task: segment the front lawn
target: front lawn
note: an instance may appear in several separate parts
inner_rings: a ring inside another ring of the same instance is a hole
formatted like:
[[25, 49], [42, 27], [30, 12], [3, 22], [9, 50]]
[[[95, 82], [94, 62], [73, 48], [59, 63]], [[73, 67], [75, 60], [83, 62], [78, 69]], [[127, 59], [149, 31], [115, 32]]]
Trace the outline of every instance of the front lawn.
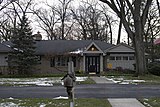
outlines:
[[117, 73], [113, 73], [113, 76], [110, 72], [109, 74], [106, 74], [106, 77], [116, 83], [125, 84], [160, 84], [160, 76], [156, 76], [151, 74], [147, 74], [143, 76], [141, 76], [135, 77], [134, 74], [127, 74]]
[[[16, 107], [20, 106], [27, 107], [69, 107], [69, 103], [68, 99], [46, 99], [46, 98], [44, 99], [40, 98], [42, 99], [35, 98], [37, 99], [17, 99], [9, 98], [7, 99], [0, 99], [0, 107]], [[110, 102], [109, 104], [108, 100], [104, 99], [98, 99], [88, 98], [90, 99], [86, 98], [82, 98], [84, 99], [75, 99], [75, 107], [111, 107]]]
[[[62, 80], [61, 82], [62, 77], [45, 77], [41, 78], [0, 78], [0, 85], [5, 86], [49, 86], [60, 85], [62, 84]], [[91, 79], [88, 77], [76, 77], [76, 83], [79, 84], [94, 84], [95, 82]]]

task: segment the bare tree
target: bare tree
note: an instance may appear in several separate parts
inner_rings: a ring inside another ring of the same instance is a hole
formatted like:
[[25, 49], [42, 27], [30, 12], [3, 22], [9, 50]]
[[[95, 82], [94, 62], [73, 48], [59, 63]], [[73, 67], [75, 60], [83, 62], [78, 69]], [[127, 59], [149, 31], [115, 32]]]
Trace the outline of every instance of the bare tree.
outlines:
[[154, 46], [155, 48], [154, 43], [154, 39], [155, 41], [156, 37], [160, 35], [160, 24], [159, 26], [160, 18], [158, 12], [159, 12], [156, 7], [154, 3], [153, 3], [149, 11], [149, 12], [146, 25], [145, 26], [145, 31], [144, 38], [146, 50], [147, 54], [148, 52], [150, 57], [151, 55], [151, 59], [153, 63], [154, 61], [155, 55], [155, 51]]
[[15, 2], [17, 0], [0, 0], [0, 39], [1, 37], [0, 41], [8, 41], [10, 39], [11, 35], [11, 31], [13, 27], [13, 20], [12, 13], [10, 9], [11, 4]]
[[[102, 12], [104, 15], [105, 20], [103, 20], [106, 23], [105, 26], [103, 26], [104, 27], [106, 26], [106, 29], [108, 29], [108, 32], [106, 36], [108, 35], [110, 37], [110, 42], [112, 44], [113, 41], [113, 34], [112, 31], [113, 30], [112, 27], [115, 23], [117, 20], [116, 19], [113, 19], [113, 17], [111, 15], [108, 15], [109, 11], [108, 10], [110, 10], [105, 5], [101, 5], [101, 8], [102, 8]], [[107, 27], [109, 27], [107, 28]]]
[[156, 0], [158, 9], [159, 11], [159, 17], [160, 15], [160, 4], [158, 0]]
[[42, 9], [32, 9], [32, 10], [37, 17], [38, 17], [36, 21], [37, 22], [38, 22], [40, 28], [41, 28], [47, 33], [48, 39], [49, 40], [54, 40], [58, 39], [57, 35], [54, 33], [56, 33], [55, 28], [56, 23], [61, 19], [57, 18], [56, 17], [55, 7], [53, 6], [51, 6], [48, 4], [45, 5], [49, 8], [45, 9], [41, 8]]
[[[126, 31], [132, 40], [134, 44], [135, 49], [136, 61], [136, 74], [139, 75], [144, 75], [147, 70], [146, 66], [145, 51], [143, 41], [144, 27], [146, 23], [148, 11], [149, 11], [149, 7], [151, 6], [152, 0], [149, 0], [145, 1], [144, 5], [145, 5], [143, 10], [141, 10], [142, 0], [135, 0], [132, 2], [131, 2], [128, 0], [99, 0], [107, 4], [118, 16], [122, 21], [124, 27]], [[130, 12], [132, 16], [134, 27], [134, 29], [131, 29], [130, 25], [129, 25], [125, 15], [126, 9], [125, 10], [124, 5], [126, 5]]]
[[67, 12], [69, 11], [69, 6], [72, 1], [73, 0], [59, 0], [60, 3], [56, 9], [56, 11], [58, 14], [60, 18], [61, 28], [60, 26], [61, 30], [60, 28], [61, 34], [61, 38], [60, 39], [64, 40], [66, 35], [65, 34], [65, 20], [71, 15]]
[[0, 11], [1, 11], [11, 4], [12, 3], [16, 1], [17, 0], [0, 0]]
[[9, 17], [5, 18], [3, 18], [5, 17], [1, 18], [0, 25], [0, 36], [2, 41], [9, 41], [11, 37], [12, 33], [13, 22], [12, 24], [11, 21]]
[[112, 43], [112, 25], [114, 21], [111, 16], [108, 15], [107, 12], [105, 13], [104, 11], [108, 11], [107, 10], [106, 7], [103, 5], [100, 6], [97, 2], [84, 2], [84, 1], [80, 3], [82, 3], [77, 9], [73, 10], [73, 9], [71, 10], [74, 18], [77, 22], [79, 25], [81, 29], [81, 34], [83, 35], [82, 39], [87, 40], [87, 39], [96, 40], [108, 41], [110, 37], [110, 43]]

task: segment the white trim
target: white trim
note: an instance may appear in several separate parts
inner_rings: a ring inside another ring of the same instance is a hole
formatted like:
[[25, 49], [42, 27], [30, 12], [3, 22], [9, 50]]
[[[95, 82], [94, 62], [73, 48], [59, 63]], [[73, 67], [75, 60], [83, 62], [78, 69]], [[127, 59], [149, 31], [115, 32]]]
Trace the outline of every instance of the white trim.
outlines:
[[[103, 53], [104, 56], [105, 54], [93, 41], [84, 51], [83, 53]], [[97, 51], [88, 51], [91, 46], [93, 46], [93, 45], [99, 50]]]
[[100, 72], [103, 72], [103, 55], [100, 55]]
[[85, 66], [86, 68], [85, 62], [86, 58], [84, 54], [83, 59], [83, 71], [85, 71], [86, 72]]

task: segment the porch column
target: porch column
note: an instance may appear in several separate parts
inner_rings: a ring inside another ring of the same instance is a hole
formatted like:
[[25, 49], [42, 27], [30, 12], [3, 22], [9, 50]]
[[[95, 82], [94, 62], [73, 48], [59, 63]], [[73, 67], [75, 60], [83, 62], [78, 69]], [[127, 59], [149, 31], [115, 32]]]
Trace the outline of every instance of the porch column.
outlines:
[[103, 70], [103, 55], [100, 55], [100, 72], [104, 71]]
[[85, 73], [85, 59], [86, 59], [84, 54], [83, 57], [83, 70]]

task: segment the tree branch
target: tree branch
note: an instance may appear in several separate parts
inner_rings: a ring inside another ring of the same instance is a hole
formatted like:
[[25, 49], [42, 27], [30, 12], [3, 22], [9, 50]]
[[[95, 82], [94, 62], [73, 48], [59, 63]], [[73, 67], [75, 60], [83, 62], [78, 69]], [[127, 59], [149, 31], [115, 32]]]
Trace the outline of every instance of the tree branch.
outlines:
[[142, 27], [145, 25], [148, 13], [149, 9], [149, 7], [150, 7], [153, 0], [147, 0], [147, 1], [146, 5], [143, 11], [143, 13], [141, 17]]

